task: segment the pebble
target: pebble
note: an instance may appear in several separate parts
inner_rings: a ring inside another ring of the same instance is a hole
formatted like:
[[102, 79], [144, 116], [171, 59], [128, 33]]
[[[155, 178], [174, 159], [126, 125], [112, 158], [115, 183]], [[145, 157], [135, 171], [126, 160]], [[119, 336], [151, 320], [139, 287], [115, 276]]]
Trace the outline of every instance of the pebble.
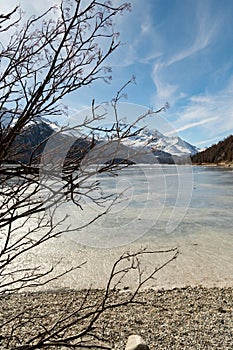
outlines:
[[[139, 293], [136, 299], [137, 303], [108, 310], [104, 313], [96, 324], [95, 331], [100, 338], [104, 334], [107, 345], [115, 350], [177, 350], [233, 350], [233, 287], [225, 288], [187, 287], [181, 289], [177, 288], [162, 291], [148, 290]], [[86, 290], [75, 290], [67, 291], [62, 290], [55, 292], [30, 293], [2, 296], [0, 300], [0, 323], [1, 332], [0, 349], [13, 348], [14, 345], [24, 341], [30, 336], [56, 322], [60, 317], [72, 312], [78, 308], [86, 294]], [[87, 306], [95, 305], [104, 295], [104, 290], [91, 290], [87, 299]], [[124, 301], [133, 295], [129, 292], [112, 291], [110, 299], [114, 302]], [[129, 347], [128, 338], [133, 335], [139, 337], [133, 340], [140, 339], [139, 343], [145, 348]], [[13, 326], [15, 334], [8, 348], [5, 342]], [[22, 313], [18, 322], [14, 317], [18, 313]], [[26, 323], [30, 317], [34, 317], [34, 322]], [[9, 321], [3, 328], [1, 326], [5, 321]], [[71, 333], [78, 330], [73, 326]], [[53, 349], [62, 349], [58, 347]]]

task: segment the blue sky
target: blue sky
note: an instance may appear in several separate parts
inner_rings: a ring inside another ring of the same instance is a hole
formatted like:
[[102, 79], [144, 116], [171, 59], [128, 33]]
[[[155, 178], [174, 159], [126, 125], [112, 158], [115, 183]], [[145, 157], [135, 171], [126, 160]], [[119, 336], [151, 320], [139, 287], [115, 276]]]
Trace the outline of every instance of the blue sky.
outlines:
[[[112, 67], [113, 82], [109, 85], [99, 81], [91, 87], [82, 89], [65, 100], [72, 114], [90, 105], [93, 98], [100, 102], [110, 100], [121, 86], [135, 74], [137, 84], [127, 87], [127, 102], [147, 107], [160, 108], [167, 100], [170, 105], [170, 109], [160, 117], [166, 120], [172, 127], [168, 132], [172, 135], [174, 129], [184, 140], [200, 147], [208, 146], [217, 141], [233, 133], [233, 26], [232, 22], [233, 14], [233, 0], [131, 0], [132, 11], [117, 19], [116, 28], [121, 34], [122, 46], [108, 59]], [[52, 0], [42, 0], [35, 3], [30, 0], [23, 0], [22, 5], [23, 9], [29, 13], [38, 13], [49, 5], [57, 2]], [[10, 8], [20, 1], [13, 0], [1, 3], [1, 12]], [[150, 128], [159, 128], [157, 118], [149, 118], [147, 122]], [[122, 3], [118, 0], [112, 2]]]

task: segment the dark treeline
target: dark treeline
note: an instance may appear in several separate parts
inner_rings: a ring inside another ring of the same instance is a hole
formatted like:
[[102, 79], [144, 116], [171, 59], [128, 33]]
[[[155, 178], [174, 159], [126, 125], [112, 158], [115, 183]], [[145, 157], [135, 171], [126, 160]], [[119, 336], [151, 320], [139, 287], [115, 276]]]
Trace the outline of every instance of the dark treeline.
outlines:
[[233, 160], [233, 135], [231, 135], [225, 139], [224, 140], [217, 143], [208, 148], [204, 151], [198, 153], [193, 156], [192, 157], [192, 162], [196, 164], [207, 163], [214, 163], [216, 164], [224, 162], [232, 162]]

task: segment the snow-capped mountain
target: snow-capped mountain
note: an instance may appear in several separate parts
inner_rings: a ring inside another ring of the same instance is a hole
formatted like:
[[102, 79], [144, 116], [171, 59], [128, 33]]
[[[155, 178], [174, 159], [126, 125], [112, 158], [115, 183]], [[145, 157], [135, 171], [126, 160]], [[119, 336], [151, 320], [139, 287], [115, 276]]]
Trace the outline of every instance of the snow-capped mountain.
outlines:
[[[194, 155], [199, 151], [198, 148], [190, 144], [177, 136], [173, 137], [166, 136], [161, 133], [156, 129], [150, 130], [147, 128], [142, 129], [137, 132], [137, 127], [132, 127], [130, 132], [134, 135], [127, 138], [123, 139], [123, 144], [129, 147], [138, 148], [145, 148], [152, 151], [162, 151], [170, 154], [174, 156], [183, 157], [189, 155]], [[96, 132], [95, 130], [95, 135], [101, 140], [103, 140], [114, 137], [116, 133], [116, 128], [109, 125], [105, 125], [101, 127], [100, 126]], [[129, 127], [129, 126], [121, 124], [120, 129], [121, 134], [125, 132]]]
[[[132, 158], [134, 162], [150, 163], [156, 161], [163, 163], [170, 163], [179, 162], [178, 158], [183, 159], [198, 152], [197, 148], [186, 142], [179, 137], [169, 137], [164, 135], [157, 130], [150, 130], [146, 128], [141, 129], [134, 126], [129, 129], [129, 126], [125, 124], [118, 125], [118, 130], [114, 124], [101, 126], [94, 129], [90, 136], [90, 130], [81, 130], [77, 135], [74, 148], [71, 150], [72, 155], [71, 157], [80, 159], [80, 149], [83, 148], [83, 141], [85, 141], [85, 148], [87, 153], [90, 148], [94, 138], [95, 145], [110, 140], [117, 140], [117, 132], [121, 137], [123, 134], [122, 141], [121, 153], [118, 157], [127, 157], [127, 153]], [[54, 132], [58, 133], [61, 128], [55, 123], [43, 117], [36, 117], [25, 126], [21, 134], [16, 137], [13, 147], [14, 159], [23, 161], [27, 163], [33, 154], [39, 156], [43, 150], [45, 145], [44, 140], [47, 140]], [[13, 121], [8, 113], [4, 113], [1, 119], [1, 126], [8, 127], [13, 124]], [[69, 129], [60, 133], [61, 141], [69, 137], [74, 137], [73, 131]], [[141, 154], [141, 156], [136, 157], [135, 154]], [[125, 135], [131, 135], [126, 138]], [[18, 117], [14, 116], [14, 119]]]
[[186, 154], [192, 155], [196, 154], [198, 152], [198, 148], [190, 144], [179, 137], [170, 137], [164, 136], [156, 142], [155, 143], [155, 147], [160, 150], [172, 154], [172, 155], [181, 156], [188, 155]]

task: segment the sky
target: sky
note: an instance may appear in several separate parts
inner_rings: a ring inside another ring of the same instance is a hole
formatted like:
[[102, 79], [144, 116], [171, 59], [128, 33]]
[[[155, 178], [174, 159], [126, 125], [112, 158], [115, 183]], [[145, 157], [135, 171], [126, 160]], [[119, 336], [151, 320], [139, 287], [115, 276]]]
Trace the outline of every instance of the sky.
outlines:
[[[155, 110], [161, 107], [168, 101], [170, 108], [159, 117], [150, 117], [146, 122], [149, 128], [157, 128], [165, 133], [167, 132], [159, 129], [162, 120], [168, 125], [167, 134], [171, 136], [177, 134], [188, 142], [201, 148], [208, 146], [223, 139], [233, 133], [233, 26], [232, 22], [233, 14], [233, 0], [131, 0], [132, 10], [115, 19], [115, 27], [120, 33], [121, 47], [107, 60], [112, 68], [112, 81], [110, 85], [100, 81], [96, 82], [90, 87], [82, 89], [72, 94], [65, 101], [71, 114], [77, 113], [84, 108], [90, 106], [93, 98], [100, 103], [111, 100], [117, 92], [132, 76], [136, 76], [136, 83], [126, 87], [128, 109], [134, 114], [135, 106], [139, 106], [139, 110], [151, 108]], [[28, 0], [21, 0], [23, 10], [28, 14], [38, 14], [52, 4], [60, 2], [58, 0], [43, 0], [35, 2]], [[0, 5], [1, 12], [7, 11], [20, 1], [14, 0], [5, 1], [1, 0]], [[119, 0], [113, 0], [114, 3], [123, 3]], [[132, 114], [127, 120], [131, 123]]]

